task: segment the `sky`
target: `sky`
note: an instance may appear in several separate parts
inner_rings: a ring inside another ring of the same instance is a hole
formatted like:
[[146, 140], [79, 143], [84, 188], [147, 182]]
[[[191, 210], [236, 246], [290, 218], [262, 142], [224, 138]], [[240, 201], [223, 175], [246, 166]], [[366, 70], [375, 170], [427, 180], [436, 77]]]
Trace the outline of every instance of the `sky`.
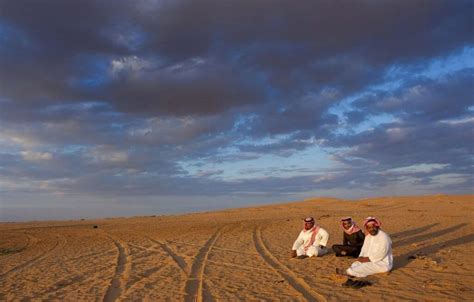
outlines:
[[474, 149], [474, 1], [362, 1], [168, 0], [65, 1], [61, 0], [0, 0], [0, 221], [170, 214], [297, 200], [320, 196], [354, 199], [380, 196], [427, 194], [472, 194], [474, 185], [473, 167]]

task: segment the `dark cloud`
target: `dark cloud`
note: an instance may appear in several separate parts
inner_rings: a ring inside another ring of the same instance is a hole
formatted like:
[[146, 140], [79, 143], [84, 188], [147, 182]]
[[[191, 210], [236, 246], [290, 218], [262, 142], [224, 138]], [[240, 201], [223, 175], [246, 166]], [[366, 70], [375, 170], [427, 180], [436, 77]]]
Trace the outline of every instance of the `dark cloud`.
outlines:
[[[403, 187], [418, 192], [466, 192], [472, 189], [473, 115], [473, 70], [470, 62], [461, 62], [457, 68], [446, 66], [428, 70], [433, 64], [463, 54], [471, 54], [474, 47], [472, 1], [361, 1], [357, 2], [309, 1], [199, 1], [79, 1], [68, 3], [58, 0], [32, 1], [0, 1], [0, 184], [11, 197], [15, 192], [32, 193], [89, 194], [93, 196], [160, 196], [164, 195], [209, 196], [299, 196], [321, 192], [373, 192], [379, 188]], [[302, 163], [284, 166], [283, 162], [304, 151], [319, 149], [318, 159], [328, 155], [332, 161], [322, 170]], [[245, 166], [269, 155], [283, 161], [267, 167]], [[242, 169], [226, 170], [226, 165], [241, 162]]]
[[407, 166], [419, 163], [429, 163], [452, 164], [462, 170], [464, 170], [472, 164], [472, 153], [474, 134], [472, 127], [473, 121], [469, 121], [451, 124], [447, 123], [420, 124], [400, 123], [392, 123], [383, 125], [373, 130], [368, 130], [355, 135], [340, 137], [329, 142], [332, 146], [345, 147], [351, 147], [350, 151], [344, 152], [344, 156], [349, 157], [362, 158], [368, 161], [372, 161], [378, 164], [382, 164], [382, 168], [393, 167]]
[[[381, 3], [370, 1], [359, 3], [302, 2], [296, 5], [290, 1], [279, 1], [275, 3], [248, 1], [233, 3], [210, 1], [178, 1], [174, 2], [118, 1], [113, 6], [101, 1], [84, 1], [67, 5], [61, 1], [23, 1], [19, 2], [3, 1], [1, 7], [2, 27], [8, 28], [0, 60], [2, 89], [5, 97], [30, 102], [50, 101], [57, 102], [100, 99], [112, 103], [119, 111], [164, 114], [203, 114], [221, 112], [235, 106], [267, 100], [265, 86], [281, 94], [281, 98], [293, 97], [330, 86], [349, 91], [362, 87], [377, 80], [388, 66], [426, 60], [453, 52], [472, 42], [470, 10], [473, 6], [470, 1], [397, 2], [391, 1]], [[139, 76], [129, 73], [125, 76], [114, 78], [99, 66], [117, 61], [130, 59], [136, 56], [141, 60], [151, 58], [159, 60], [160, 64], [144, 67]], [[80, 80], [105, 83], [96, 87], [78, 87], [73, 83]], [[204, 59], [206, 63], [199, 67], [185, 66], [197, 59]], [[17, 43], [16, 35], [20, 35], [24, 43]], [[191, 74], [183, 74], [192, 68], [197, 69]], [[88, 61], [89, 67], [76, 63]], [[181, 72], [177, 66], [184, 66]]]

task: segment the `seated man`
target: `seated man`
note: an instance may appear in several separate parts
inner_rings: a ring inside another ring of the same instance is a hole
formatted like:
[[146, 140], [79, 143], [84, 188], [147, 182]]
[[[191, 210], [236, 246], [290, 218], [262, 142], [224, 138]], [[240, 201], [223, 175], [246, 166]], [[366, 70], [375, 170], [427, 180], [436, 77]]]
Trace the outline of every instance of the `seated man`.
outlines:
[[391, 270], [393, 266], [393, 258], [391, 244], [392, 243], [390, 237], [380, 229], [381, 223], [376, 217], [367, 217], [364, 222], [364, 227], [366, 231], [366, 235], [359, 258], [345, 272], [341, 269], [336, 269], [337, 273], [351, 277], [365, 277], [373, 274], [387, 272]]
[[343, 235], [343, 245], [333, 245], [332, 247], [337, 257], [344, 256], [350, 256], [356, 258], [359, 256], [364, 240], [365, 236], [362, 231], [353, 221], [351, 217], [346, 217], [341, 219], [341, 225], [344, 232]]
[[298, 237], [294, 243], [292, 248], [291, 257], [297, 257], [300, 259], [308, 257], [317, 256], [321, 256], [327, 253], [326, 245], [329, 238], [329, 233], [318, 225], [315, 225], [315, 221], [313, 217], [309, 217], [304, 220], [304, 229], [300, 233]]

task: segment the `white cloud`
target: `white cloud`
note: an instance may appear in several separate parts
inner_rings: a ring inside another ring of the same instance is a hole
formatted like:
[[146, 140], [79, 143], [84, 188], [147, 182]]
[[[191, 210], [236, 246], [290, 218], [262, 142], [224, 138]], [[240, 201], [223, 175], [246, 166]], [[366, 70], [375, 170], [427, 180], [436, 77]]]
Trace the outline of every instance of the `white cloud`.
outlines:
[[439, 122], [442, 123], [453, 125], [463, 124], [474, 123], [474, 117], [469, 117], [465, 118], [459, 119], [445, 120]]
[[453, 185], [466, 183], [467, 179], [468, 179], [468, 175], [456, 173], [445, 173], [447, 174], [443, 174], [437, 175], [432, 177], [431, 180], [434, 185]]
[[380, 173], [383, 174], [391, 173], [402, 174], [423, 173], [428, 173], [432, 172], [436, 170], [442, 169], [450, 165], [446, 164], [417, 164], [415, 165], [400, 167], [391, 169], [384, 171], [387, 173]]
[[143, 72], [148, 69], [155, 67], [156, 65], [155, 63], [149, 60], [137, 57], [138, 56], [130, 56], [112, 60], [110, 63], [109, 71], [112, 76], [117, 76], [124, 73], [130, 76], [139, 76]]
[[38, 161], [51, 160], [53, 157], [51, 153], [45, 152], [24, 151], [23, 152], [22, 150], [21, 154], [24, 160], [31, 161]]

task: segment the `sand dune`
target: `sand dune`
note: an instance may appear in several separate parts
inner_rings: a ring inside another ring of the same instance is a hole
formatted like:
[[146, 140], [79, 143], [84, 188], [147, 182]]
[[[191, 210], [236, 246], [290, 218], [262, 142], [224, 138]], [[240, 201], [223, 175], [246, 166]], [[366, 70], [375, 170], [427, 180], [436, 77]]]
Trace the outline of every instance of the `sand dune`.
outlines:
[[[81, 300], [130, 301], [134, 300], [165, 301], [231, 301], [235, 300], [300, 301], [349, 301], [349, 294], [353, 300], [474, 301], [474, 225], [474, 196], [450, 196], [438, 195], [346, 201], [333, 199], [317, 199], [278, 205], [174, 216], [142, 217], [79, 221], [62, 221], [0, 224], [0, 300]], [[334, 274], [335, 268], [350, 266], [351, 259], [337, 258], [331, 253], [319, 258], [297, 260], [289, 258], [291, 246], [302, 226], [302, 218], [310, 215], [316, 217], [318, 223], [331, 233], [329, 245], [341, 242], [342, 234], [337, 220], [342, 216], [351, 215], [359, 224], [367, 215], [376, 215], [383, 221], [383, 229], [392, 236], [395, 261], [394, 270], [390, 273], [367, 277], [374, 285], [356, 290], [340, 286], [346, 280]]]

